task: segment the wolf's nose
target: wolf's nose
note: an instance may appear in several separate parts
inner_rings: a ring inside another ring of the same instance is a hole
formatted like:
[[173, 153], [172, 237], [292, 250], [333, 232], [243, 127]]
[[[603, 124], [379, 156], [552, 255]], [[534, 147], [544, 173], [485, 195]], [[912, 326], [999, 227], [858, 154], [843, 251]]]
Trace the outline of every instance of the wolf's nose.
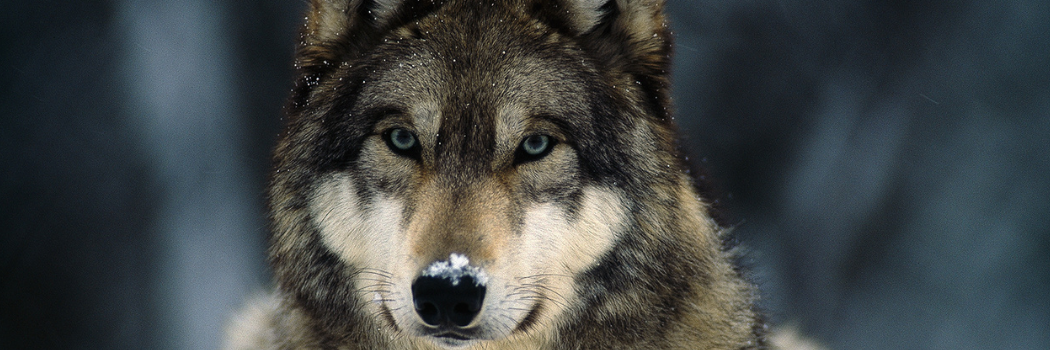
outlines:
[[484, 285], [478, 284], [472, 276], [464, 276], [454, 279], [437, 276], [423, 276], [416, 279], [411, 288], [416, 312], [427, 325], [438, 326], [448, 322], [459, 327], [465, 327], [476, 317], [480, 310], [483, 302], [486, 289]]

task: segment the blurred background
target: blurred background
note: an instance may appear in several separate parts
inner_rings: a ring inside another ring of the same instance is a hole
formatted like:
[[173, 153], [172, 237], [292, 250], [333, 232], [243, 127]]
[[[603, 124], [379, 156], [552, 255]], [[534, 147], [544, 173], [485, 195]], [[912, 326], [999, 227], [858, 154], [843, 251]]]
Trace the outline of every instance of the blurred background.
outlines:
[[[674, 76], [677, 113], [685, 147], [715, 188], [713, 196], [747, 252], [752, 278], [763, 287], [762, 305], [778, 324], [792, 324], [835, 349], [1050, 349], [1050, 3], [1042, 0], [948, 0], [670, 1], [669, 10], [677, 40]], [[264, 256], [266, 228], [263, 193], [270, 152], [282, 122], [281, 108], [291, 87], [291, 57], [306, 2], [299, 0], [144, 1], [0, 1], [0, 274], [0, 349], [215, 349], [221, 344], [223, 324], [246, 297], [271, 286]]]

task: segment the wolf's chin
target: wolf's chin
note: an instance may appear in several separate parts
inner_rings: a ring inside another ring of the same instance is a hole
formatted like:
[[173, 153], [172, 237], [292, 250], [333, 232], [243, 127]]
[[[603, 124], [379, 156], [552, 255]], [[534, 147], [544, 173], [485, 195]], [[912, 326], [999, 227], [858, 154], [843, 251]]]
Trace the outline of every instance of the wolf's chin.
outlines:
[[474, 339], [448, 334], [450, 335], [432, 336], [428, 336], [428, 338], [439, 346], [447, 348], [458, 349], [465, 348], [470, 345], [477, 341], [479, 339]]
[[415, 336], [425, 339], [443, 348], [456, 349], [464, 348], [473, 345], [478, 342], [485, 341], [493, 341], [501, 339], [508, 335], [502, 334], [493, 334], [481, 328], [472, 328], [459, 330], [449, 329], [433, 329], [421, 331], [420, 330], [408, 331]]

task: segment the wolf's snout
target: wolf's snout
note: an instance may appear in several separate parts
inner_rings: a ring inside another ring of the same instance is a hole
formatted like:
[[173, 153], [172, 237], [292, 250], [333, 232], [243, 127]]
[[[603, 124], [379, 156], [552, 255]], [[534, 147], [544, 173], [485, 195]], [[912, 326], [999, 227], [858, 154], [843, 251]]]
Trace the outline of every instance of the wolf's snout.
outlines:
[[416, 312], [427, 325], [436, 326], [450, 324], [460, 327], [465, 327], [477, 316], [481, 309], [484, 299], [486, 288], [471, 276], [464, 276], [454, 279], [443, 276], [421, 276], [411, 286]]

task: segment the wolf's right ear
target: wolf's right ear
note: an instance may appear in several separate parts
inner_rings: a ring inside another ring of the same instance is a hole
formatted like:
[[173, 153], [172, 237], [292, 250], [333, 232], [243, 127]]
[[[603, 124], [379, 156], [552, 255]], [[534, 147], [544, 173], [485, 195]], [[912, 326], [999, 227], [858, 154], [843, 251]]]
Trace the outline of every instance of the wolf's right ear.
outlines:
[[310, 0], [308, 9], [295, 56], [295, 67], [298, 75], [295, 92], [293, 96], [293, 106], [304, 102], [311, 89], [325, 73], [340, 63], [360, 56], [376, 45], [385, 29], [395, 18], [403, 5], [403, 0]]
[[318, 59], [330, 61], [344, 54], [360, 54], [352, 50], [362, 45], [367, 45], [370, 38], [377, 36], [384, 26], [389, 23], [401, 7], [403, 0], [311, 0], [306, 18], [306, 23], [301, 36], [300, 49], [298, 54], [302, 64], [309, 65], [316, 63]]
[[580, 42], [597, 54], [596, 56], [611, 59], [610, 66], [617, 68], [638, 64], [646, 65], [656, 70], [631, 72], [643, 75], [664, 75], [668, 62], [667, 57], [670, 53], [670, 35], [664, 11], [664, 0], [558, 0], [564, 10], [556, 11], [574, 35], [580, 38]]
[[653, 113], [660, 115], [667, 119], [669, 95], [669, 70], [672, 38], [664, 11], [665, 0], [556, 0], [558, 5], [548, 11], [547, 18], [561, 19], [560, 24], [568, 27], [570, 33], [576, 37], [578, 43], [604, 64], [604, 71], [619, 76], [621, 80], [613, 84], [625, 84], [638, 83], [646, 93]]

